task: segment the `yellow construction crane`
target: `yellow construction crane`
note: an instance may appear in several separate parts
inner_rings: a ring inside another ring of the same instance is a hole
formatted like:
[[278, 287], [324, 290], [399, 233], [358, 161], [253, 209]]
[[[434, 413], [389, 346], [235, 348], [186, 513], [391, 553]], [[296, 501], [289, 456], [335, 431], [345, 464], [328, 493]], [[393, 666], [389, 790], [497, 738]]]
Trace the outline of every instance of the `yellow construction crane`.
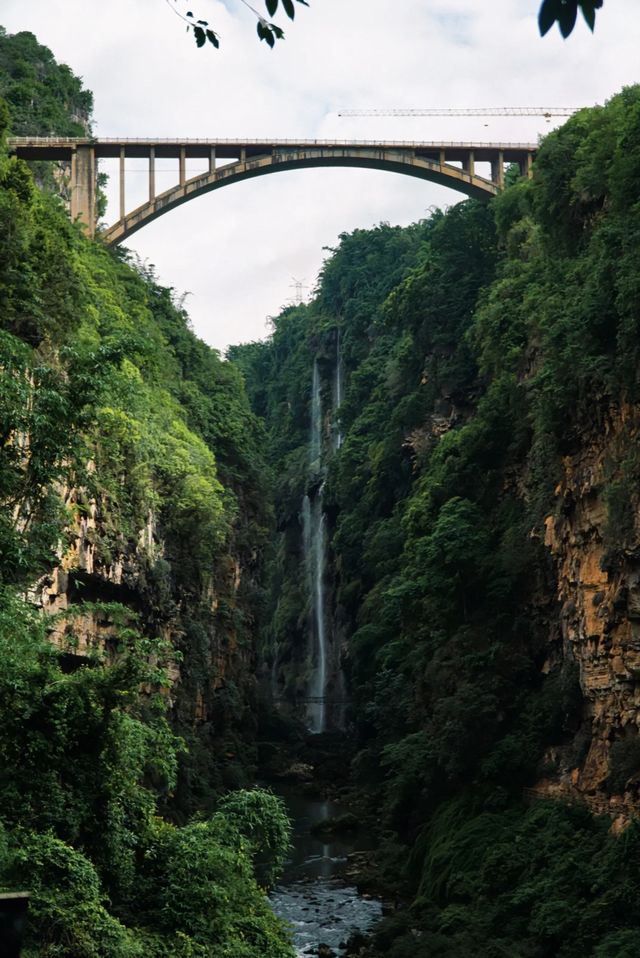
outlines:
[[361, 110], [343, 109], [338, 111], [338, 117], [381, 117], [385, 116], [398, 117], [455, 117], [466, 116], [489, 117], [516, 116], [543, 116], [548, 122], [551, 117], [558, 116], [570, 116], [582, 108], [550, 107], [500, 107], [496, 108], [474, 108], [466, 109], [462, 108], [430, 109], [369, 109]]

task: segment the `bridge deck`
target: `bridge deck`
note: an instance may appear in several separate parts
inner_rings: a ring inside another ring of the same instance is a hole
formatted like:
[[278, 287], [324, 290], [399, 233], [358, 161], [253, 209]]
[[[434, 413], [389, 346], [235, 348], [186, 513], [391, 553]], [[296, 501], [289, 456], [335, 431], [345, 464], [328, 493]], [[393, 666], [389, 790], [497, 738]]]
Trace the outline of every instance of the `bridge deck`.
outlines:
[[247, 157], [263, 155], [274, 150], [303, 150], [308, 148], [358, 150], [379, 150], [385, 152], [396, 150], [413, 150], [418, 155], [433, 155], [444, 149], [449, 160], [462, 160], [470, 150], [474, 151], [476, 162], [489, 161], [500, 151], [506, 161], [516, 161], [527, 153], [535, 153], [537, 144], [508, 142], [500, 143], [479, 143], [446, 141], [279, 139], [238, 139], [160, 138], [91, 138], [34, 137], [13, 137], [8, 140], [9, 149], [24, 159], [69, 159], [78, 146], [92, 146], [97, 158], [118, 158], [124, 148], [126, 156], [134, 158], [148, 157], [152, 148], [156, 158], [209, 158], [213, 149], [219, 159], [235, 159], [244, 151]]

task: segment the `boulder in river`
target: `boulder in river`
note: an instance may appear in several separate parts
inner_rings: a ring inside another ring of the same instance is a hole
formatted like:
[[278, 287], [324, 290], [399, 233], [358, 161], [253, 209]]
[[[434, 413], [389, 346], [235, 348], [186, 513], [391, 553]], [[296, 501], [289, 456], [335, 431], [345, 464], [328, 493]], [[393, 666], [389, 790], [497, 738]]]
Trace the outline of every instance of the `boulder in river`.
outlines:
[[359, 956], [367, 944], [368, 940], [366, 936], [360, 932], [355, 932], [350, 937], [345, 946], [345, 956]]
[[313, 780], [314, 776], [314, 766], [304, 763], [298, 762], [291, 765], [283, 771], [278, 773], [278, 778], [285, 780], [301, 782], [309, 782]]

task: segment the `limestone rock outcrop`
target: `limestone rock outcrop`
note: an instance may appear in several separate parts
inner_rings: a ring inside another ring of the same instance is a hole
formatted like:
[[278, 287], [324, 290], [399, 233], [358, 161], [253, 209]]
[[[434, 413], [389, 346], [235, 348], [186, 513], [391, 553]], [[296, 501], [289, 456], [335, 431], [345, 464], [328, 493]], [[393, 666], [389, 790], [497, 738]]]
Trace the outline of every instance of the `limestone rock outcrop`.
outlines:
[[547, 517], [545, 542], [555, 560], [563, 657], [576, 659], [584, 702], [582, 736], [590, 743], [583, 759], [573, 765], [559, 756], [558, 775], [538, 783], [538, 792], [585, 800], [596, 812], [609, 811], [623, 818], [631, 812], [640, 798], [638, 783], [626, 781], [622, 793], [610, 794], [611, 749], [614, 742], [632, 741], [640, 731], [640, 508], [638, 492], [629, 476], [629, 460], [640, 438], [640, 411], [632, 407], [612, 408], [598, 431], [589, 441], [584, 441], [575, 455], [564, 458], [564, 475], [556, 491], [556, 511]]

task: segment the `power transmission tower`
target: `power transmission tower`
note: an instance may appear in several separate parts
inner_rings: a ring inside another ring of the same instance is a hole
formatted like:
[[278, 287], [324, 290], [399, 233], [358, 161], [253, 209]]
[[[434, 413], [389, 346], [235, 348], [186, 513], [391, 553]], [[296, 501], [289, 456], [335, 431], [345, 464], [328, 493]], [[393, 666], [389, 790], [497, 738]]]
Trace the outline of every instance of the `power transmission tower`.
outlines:
[[297, 306], [303, 304], [305, 301], [305, 297], [303, 290], [309, 289], [308, 285], [304, 284], [304, 280], [299, 280], [292, 276], [293, 282], [289, 287], [294, 289], [294, 293], [292, 297], [292, 304]]

